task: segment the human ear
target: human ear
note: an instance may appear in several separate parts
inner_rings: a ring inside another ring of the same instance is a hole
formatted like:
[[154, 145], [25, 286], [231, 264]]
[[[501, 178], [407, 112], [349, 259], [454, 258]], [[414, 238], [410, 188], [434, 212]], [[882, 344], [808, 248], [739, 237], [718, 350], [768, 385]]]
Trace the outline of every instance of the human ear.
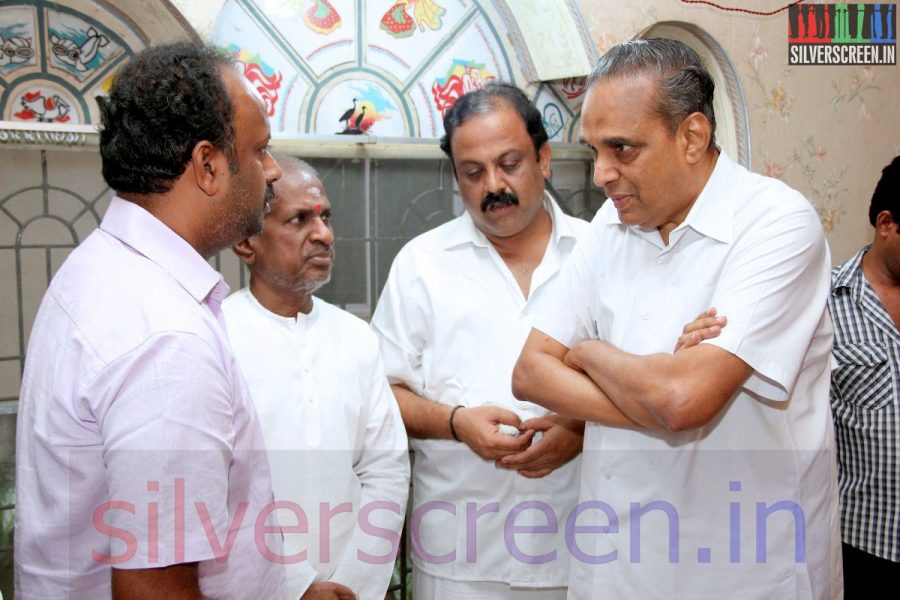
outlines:
[[552, 151], [549, 142], [545, 142], [538, 151], [538, 160], [544, 180], [550, 179], [551, 175], [551, 161]]
[[256, 260], [256, 253], [250, 238], [246, 238], [232, 247], [233, 252], [236, 254], [243, 263], [249, 266], [254, 264]]
[[188, 169], [192, 172], [198, 187], [209, 196], [215, 196], [220, 191], [220, 178], [227, 166], [227, 159], [222, 151], [206, 139], [197, 143], [192, 150], [190, 162]]
[[684, 147], [685, 158], [689, 164], [695, 164], [701, 160], [705, 155], [709, 147], [712, 136], [711, 126], [706, 116], [699, 112], [694, 112], [686, 117], [679, 126], [677, 133], [683, 141]]
[[889, 210], [882, 210], [876, 217], [876, 232], [881, 235], [887, 236], [887, 235], [899, 230]]

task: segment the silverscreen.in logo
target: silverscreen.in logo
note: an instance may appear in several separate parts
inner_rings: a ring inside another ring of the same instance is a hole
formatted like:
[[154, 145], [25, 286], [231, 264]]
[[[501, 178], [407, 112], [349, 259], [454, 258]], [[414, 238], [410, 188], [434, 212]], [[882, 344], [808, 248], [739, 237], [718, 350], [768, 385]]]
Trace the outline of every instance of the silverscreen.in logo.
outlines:
[[896, 5], [886, 3], [864, 4], [859, 3], [817, 4], [800, 3], [790, 6], [788, 13], [788, 61], [790, 65], [896, 65]]

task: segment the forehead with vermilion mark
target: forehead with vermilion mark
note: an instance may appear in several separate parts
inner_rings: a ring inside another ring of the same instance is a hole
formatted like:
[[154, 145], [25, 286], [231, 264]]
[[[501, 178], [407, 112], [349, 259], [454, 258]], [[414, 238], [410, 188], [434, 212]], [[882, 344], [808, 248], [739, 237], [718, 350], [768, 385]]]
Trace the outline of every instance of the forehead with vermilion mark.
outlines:
[[325, 207], [322, 201], [324, 197], [324, 192], [319, 181], [314, 179], [306, 186], [304, 191], [306, 196], [313, 201], [312, 209], [316, 215], [321, 215]]

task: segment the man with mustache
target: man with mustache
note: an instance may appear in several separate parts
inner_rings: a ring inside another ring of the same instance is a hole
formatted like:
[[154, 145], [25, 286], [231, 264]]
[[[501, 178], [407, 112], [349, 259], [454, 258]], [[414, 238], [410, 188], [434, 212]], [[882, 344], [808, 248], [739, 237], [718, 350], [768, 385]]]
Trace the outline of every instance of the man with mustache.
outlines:
[[42, 301], [29, 342], [17, 422], [16, 598], [284, 598], [284, 570], [261, 551], [280, 554], [281, 533], [257, 531], [256, 520], [272, 500], [269, 472], [257, 415], [229, 345], [220, 306], [229, 288], [207, 261], [216, 253], [261, 230], [267, 190], [282, 172], [268, 152], [270, 130], [264, 105], [224, 53], [200, 44], [185, 42], [149, 48], [134, 56], [115, 76], [107, 97], [100, 97], [102, 177], [116, 191], [100, 225], [69, 256], [54, 277]]
[[283, 171], [261, 233], [241, 241], [233, 249], [250, 271], [250, 284], [222, 302], [229, 336], [257, 407], [269, 456], [278, 515], [285, 528], [288, 588], [303, 600], [382, 600], [389, 584], [404, 518], [409, 476], [407, 441], [403, 424], [383, 370], [375, 336], [362, 320], [312, 295], [330, 280], [335, 256], [331, 206], [319, 177], [309, 164], [291, 157], [277, 157]]
[[[414, 553], [414, 596], [418, 600], [464, 597], [550, 599], [565, 598], [567, 556], [562, 529], [548, 526], [548, 519], [564, 518], [577, 498], [577, 455], [581, 449], [583, 423], [553, 414], [532, 403], [515, 401], [510, 388], [511, 369], [528, 332], [532, 303], [566, 260], [587, 223], [564, 214], [544, 188], [550, 173], [551, 152], [540, 114], [518, 87], [493, 83], [461, 97], [445, 115], [442, 148], [449, 158], [466, 211], [460, 217], [410, 241], [395, 259], [371, 324], [379, 337], [386, 369], [415, 452], [413, 516], [410, 531]], [[529, 534], [516, 531], [531, 526], [553, 532]]]

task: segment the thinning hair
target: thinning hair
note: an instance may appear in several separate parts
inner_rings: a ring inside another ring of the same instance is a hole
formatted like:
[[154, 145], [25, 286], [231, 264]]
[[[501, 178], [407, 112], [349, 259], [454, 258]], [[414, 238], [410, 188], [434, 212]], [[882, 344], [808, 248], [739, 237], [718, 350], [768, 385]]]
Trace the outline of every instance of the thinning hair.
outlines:
[[452, 160], [452, 135], [455, 129], [464, 124], [470, 117], [486, 114], [507, 106], [515, 110], [521, 118], [533, 143], [537, 160], [540, 160], [540, 149], [549, 139], [544, 127], [542, 115], [520, 88], [507, 83], [493, 82], [461, 96], [444, 116], [443, 121], [445, 134], [440, 141], [440, 149]]
[[684, 119], [695, 112], [701, 112], [711, 124], [710, 148], [715, 142], [716, 123], [713, 105], [715, 85], [700, 56], [691, 48], [679, 41], [662, 38], [629, 40], [613, 47], [601, 57], [586, 81], [588, 89], [601, 80], [625, 78], [649, 77], [657, 82], [656, 111], [664, 118], [673, 134]]
[[890, 212], [893, 222], [898, 225], [898, 231], [900, 231], [900, 187], [900, 155], [898, 155], [883, 169], [881, 178], [877, 184], [871, 200], [869, 211], [869, 219], [872, 225], [876, 225], [877, 217], [879, 213], [886, 210]]
[[282, 170], [283, 174], [299, 172], [310, 176], [316, 179], [321, 180], [316, 169], [307, 162], [297, 157], [285, 154], [277, 154], [272, 156]]

